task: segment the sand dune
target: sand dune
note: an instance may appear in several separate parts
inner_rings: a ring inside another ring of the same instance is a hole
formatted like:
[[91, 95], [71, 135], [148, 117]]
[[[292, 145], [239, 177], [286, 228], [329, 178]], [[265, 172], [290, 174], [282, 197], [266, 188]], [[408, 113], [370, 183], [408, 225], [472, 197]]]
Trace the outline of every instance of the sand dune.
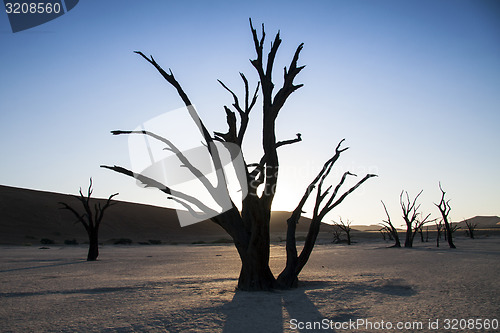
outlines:
[[[61, 210], [58, 202], [65, 202], [77, 209], [81, 209], [79, 201], [71, 195], [31, 190], [5, 186], [0, 186], [0, 244], [25, 244], [29, 243], [38, 244], [41, 238], [51, 239], [60, 244], [67, 240], [75, 239], [80, 243], [87, 240], [83, 226], [79, 224], [69, 211]], [[108, 209], [100, 229], [100, 240], [105, 243], [112, 243], [114, 239], [127, 238], [135, 242], [146, 242], [150, 240], [160, 240], [164, 243], [189, 243], [199, 241], [211, 241], [230, 238], [222, 228], [210, 221], [206, 221], [189, 226], [183, 227], [179, 225], [175, 211], [171, 209], [127, 202], [117, 201], [118, 204]], [[274, 212], [272, 216], [271, 229], [273, 239], [285, 238], [286, 220], [291, 213], [285, 212]], [[298, 224], [297, 234], [301, 235], [307, 233], [308, 219], [304, 218]], [[324, 225], [321, 237], [330, 237], [328, 231], [332, 226]], [[105, 200], [97, 199], [102, 202]]]

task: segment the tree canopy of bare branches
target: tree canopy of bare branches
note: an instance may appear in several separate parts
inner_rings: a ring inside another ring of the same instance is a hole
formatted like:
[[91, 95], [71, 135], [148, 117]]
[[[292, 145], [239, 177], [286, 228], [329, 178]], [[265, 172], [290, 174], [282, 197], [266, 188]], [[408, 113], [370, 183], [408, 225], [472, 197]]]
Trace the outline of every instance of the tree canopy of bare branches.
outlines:
[[[275, 288], [288, 288], [297, 286], [298, 276], [310, 256], [318, 234], [321, 222], [328, 213], [337, 206], [351, 193], [367, 180], [376, 175], [368, 174], [342, 193], [341, 188], [348, 177], [356, 177], [351, 172], [345, 172], [335, 187], [326, 185], [325, 181], [341, 153], [349, 148], [341, 148], [344, 139], [339, 142], [332, 157], [326, 161], [322, 168], [310, 184], [287, 222], [286, 266], [276, 279], [269, 267], [269, 254], [270, 242], [269, 227], [272, 203], [277, 189], [279, 173], [279, 163], [278, 148], [302, 141], [300, 133], [295, 138], [278, 141], [276, 130], [276, 120], [286, 102], [293, 93], [304, 85], [295, 83], [295, 79], [305, 66], [297, 64], [304, 44], [298, 45], [289, 64], [283, 71], [283, 82], [280, 87], [273, 82], [273, 70], [277, 53], [282, 41], [279, 32], [275, 35], [266, 57], [264, 44], [266, 36], [263, 24], [260, 35], [250, 19], [250, 28], [256, 57], [250, 61], [257, 73], [259, 78], [255, 91], [251, 91], [246, 75], [240, 74], [245, 90], [243, 101], [223, 82], [219, 81], [223, 88], [228, 91], [232, 98], [232, 107], [224, 106], [227, 124], [227, 132], [214, 132], [213, 138], [202, 120], [198, 118], [189, 98], [171, 71], [167, 72], [158, 64], [152, 56], [148, 57], [141, 52], [135, 52], [156, 68], [170, 85], [174, 87], [200, 129], [213, 164], [216, 170], [223, 170], [216, 142], [233, 144], [241, 148], [248, 125], [250, 113], [254, 109], [259, 93], [262, 100], [262, 145], [263, 155], [257, 163], [245, 163], [246, 180], [248, 187], [248, 193], [242, 201], [241, 212], [231, 200], [231, 208], [210, 219], [223, 228], [232, 238], [242, 263], [237, 288], [244, 290], [267, 290]], [[119, 166], [102, 166], [114, 171], [133, 177], [150, 187], [155, 187], [166, 193], [170, 198], [184, 205], [188, 211], [192, 204], [203, 210], [203, 203], [184, 193], [180, 193], [158, 181]], [[315, 189], [315, 201], [308, 233], [302, 251], [298, 254], [295, 237], [296, 225], [303, 211], [304, 204]], [[176, 154], [183, 164], [210, 190], [213, 186], [184, 157], [182, 153], [176, 151]], [[140, 134], [147, 135], [163, 142], [171, 151], [176, 149], [169, 141], [150, 132], [112, 131], [114, 135], [127, 134]], [[226, 186], [224, 172], [218, 172], [217, 177], [217, 186]]]

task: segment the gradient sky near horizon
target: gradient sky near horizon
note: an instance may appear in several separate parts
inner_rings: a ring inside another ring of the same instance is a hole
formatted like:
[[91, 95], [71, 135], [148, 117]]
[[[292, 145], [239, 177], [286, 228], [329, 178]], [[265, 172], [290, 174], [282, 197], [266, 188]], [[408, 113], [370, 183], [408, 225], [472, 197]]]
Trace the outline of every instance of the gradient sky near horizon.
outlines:
[[[130, 166], [126, 137], [113, 137], [109, 131], [116, 129], [131, 129], [163, 113], [182, 107], [182, 102], [175, 92], [151, 66], [132, 51], [139, 50], [152, 55], [166, 69], [170, 67], [198, 109], [199, 115], [211, 131], [226, 131], [225, 115], [222, 106], [232, 104], [231, 96], [215, 81], [219, 78], [241, 95], [242, 87], [238, 72], [245, 73], [253, 87], [258, 77], [248, 60], [255, 57], [248, 20], [251, 16], [255, 26], [265, 23], [267, 48], [279, 28], [283, 40], [276, 61], [274, 78], [278, 87], [282, 83], [282, 68], [288, 65], [298, 43], [305, 42], [299, 63], [307, 65], [295, 81], [305, 85], [292, 95], [277, 119], [278, 140], [292, 139], [299, 131], [304, 139], [300, 143], [280, 148], [281, 175], [273, 209], [293, 210], [311, 180], [342, 138], [350, 149], [343, 154], [331, 179], [334, 184], [343, 171], [350, 170], [361, 177], [367, 172], [378, 174], [327, 216], [326, 222], [342, 217], [356, 224], [377, 224], [386, 216], [379, 200], [384, 200], [395, 224], [402, 225], [398, 194], [404, 189], [413, 197], [422, 189], [421, 210], [437, 218], [439, 213], [433, 203], [440, 201], [439, 180], [447, 192], [452, 209], [450, 215], [453, 221], [478, 215], [500, 215], [500, 3], [496, 1], [467, 0], [375, 1], [255, 1], [244, 3], [233, 1], [156, 1], [82, 0], [71, 12], [45, 24], [22, 32], [12, 33], [5, 13], [0, 13], [0, 184], [41, 190], [74, 194], [93, 177], [96, 197], [104, 197], [119, 191], [117, 199], [159, 205], [167, 204], [166, 196], [154, 190], [137, 188], [134, 180], [101, 168], [101, 164]], [[257, 162], [260, 157], [261, 117], [257, 108], [252, 111], [251, 122], [243, 149], [247, 163]]]

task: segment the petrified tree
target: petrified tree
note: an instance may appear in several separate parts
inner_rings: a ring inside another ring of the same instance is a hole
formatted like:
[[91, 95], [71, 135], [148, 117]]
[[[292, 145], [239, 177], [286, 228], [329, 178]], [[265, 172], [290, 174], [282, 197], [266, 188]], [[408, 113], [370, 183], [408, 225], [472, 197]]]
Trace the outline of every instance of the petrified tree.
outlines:
[[348, 218], [346, 222], [343, 221], [341, 217], [340, 218], [340, 222], [335, 222], [335, 226], [336, 226], [342, 231], [346, 234], [347, 241], [347, 245], [351, 245], [351, 230], [352, 232], [351, 223], [352, 223]]
[[475, 230], [478, 224], [468, 220], [465, 220], [465, 222], [467, 229], [467, 235], [472, 239], [476, 238], [475, 237]]
[[401, 247], [401, 245], [398, 232], [396, 228], [394, 226], [391, 221], [390, 216], [385, 205], [383, 201], [381, 201], [383, 205], [385, 212], [387, 216], [387, 220], [383, 220], [381, 224], [383, 227], [395, 241], [395, 243], [392, 247]]
[[[347, 196], [358, 188], [363, 183], [370, 178], [377, 176], [372, 174], [368, 174], [357, 183], [337, 198], [338, 192], [348, 176], [357, 176], [349, 172], [345, 172], [331, 194], [332, 185], [325, 190], [323, 188], [324, 181], [342, 152], [349, 148], [340, 148], [343, 141], [342, 139], [337, 146], [333, 157], [325, 162], [324, 166], [313, 181], [308, 186], [301, 200], [287, 221], [287, 235], [286, 248], [287, 258], [286, 265], [284, 269], [277, 278], [277, 282], [280, 287], [287, 288], [296, 287], [298, 282], [298, 276], [301, 271], [307, 262], [315, 244], [316, 239], [320, 229], [320, 225], [323, 219], [330, 211], [341, 203]], [[305, 203], [317, 184], [315, 203], [313, 211], [313, 215], [305, 242], [300, 255], [298, 255], [295, 236], [296, 226], [301, 216]]]
[[84, 196], [80, 187], [79, 196], [75, 196], [81, 203], [84, 209], [84, 213], [82, 214], [68, 204], [63, 202], [58, 202], [64, 206], [60, 209], [66, 209], [72, 212], [77, 219], [84, 227], [87, 233], [89, 240], [89, 247], [87, 261], [95, 261], [99, 255], [98, 242], [98, 232], [106, 209], [115, 204], [112, 200], [118, 193], [113, 194], [109, 196], [103, 207], [100, 203], [95, 203], [93, 212], [91, 208], [91, 195], [93, 191], [92, 186], [92, 178], [90, 178], [90, 184], [87, 192], [87, 196]]
[[423, 230], [423, 226], [421, 226], [415, 231], [420, 235], [420, 239], [422, 243], [425, 242], [424, 237]]
[[389, 228], [386, 226], [382, 226], [379, 230], [379, 232], [383, 238], [383, 239], [385, 242], [387, 238], [392, 241], [394, 239], [391, 233], [390, 228]]
[[456, 247], [453, 242], [453, 232], [452, 227], [448, 220], [448, 216], [451, 209], [449, 202], [450, 200], [445, 201], [445, 191], [442, 189], [440, 181], [439, 183], [439, 187], [442, 193], [441, 200], [439, 204], [435, 204], [436, 206], [439, 210], [442, 216], [442, 219], [444, 223], [446, 235], [446, 238], [448, 242], [450, 248], [456, 248]]
[[[402, 210], [403, 216], [406, 226], [405, 247], [412, 247], [415, 235], [419, 229], [425, 224], [429, 222], [428, 219], [431, 214], [429, 214], [424, 218], [420, 220], [421, 213], [417, 212], [421, 205], [416, 205], [416, 201], [423, 191], [422, 189], [415, 198], [411, 202], [408, 192], [402, 191], [400, 195], [400, 203]], [[406, 193], [406, 202], [403, 198], [404, 193]]]
[[[283, 83], [275, 93], [272, 77], [274, 63], [281, 39], [278, 31], [264, 60], [264, 46], [265, 34], [263, 24], [261, 38], [250, 21], [250, 26], [257, 57], [250, 62], [256, 70], [260, 81], [253, 95], [249, 92], [249, 85], [245, 75], [240, 73], [245, 89], [245, 97], [243, 105], [234, 92], [220, 81], [221, 85], [230, 93], [234, 101], [232, 106], [235, 111], [228, 107], [224, 106], [228, 128], [227, 133], [215, 132], [213, 138], [203, 122], [197, 116], [189, 98], [171, 71], [167, 73], [152, 57], [147, 57], [141, 52], [136, 52], [151, 64], [177, 91], [203, 136], [204, 142], [215, 170], [222, 170], [221, 157], [215, 142], [235, 145], [241, 149], [249, 120], [249, 115], [256, 103], [258, 90], [261, 94], [263, 118], [262, 129], [262, 141], [263, 155], [258, 163], [245, 164], [245, 170], [248, 193], [242, 200], [241, 212], [231, 199], [231, 208], [210, 219], [223, 228], [232, 238], [242, 263], [237, 287], [242, 290], [267, 290], [275, 288], [289, 288], [297, 285], [298, 275], [306, 263], [313, 248], [319, 231], [320, 224], [326, 214], [339, 204], [351, 193], [365, 181], [375, 175], [367, 175], [343, 194], [337, 197], [346, 177], [354, 174], [346, 172], [331, 194], [332, 185], [323, 191], [323, 184], [333, 165], [346, 148], [340, 148], [342, 141], [337, 146], [334, 156], [329, 159], [307, 189], [298, 205], [287, 222], [287, 263], [285, 268], [276, 280], [269, 267], [269, 256], [270, 242], [269, 227], [272, 203], [277, 189], [279, 170], [278, 148], [301, 141], [301, 135], [289, 140], [278, 141], [276, 137], [276, 120], [282, 108], [292, 93], [303, 85], [294, 83], [295, 78], [305, 66], [298, 66], [298, 59], [304, 44], [298, 46], [288, 67], [284, 68]], [[155, 187], [167, 194], [169, 198], [181, 204], [190, 212], [194, 212], [193, 206], [203, 210], [207, 209], [203, 203], [193, 197], [169, 187], [154, 179], [119, 166], [102, 166], [135, 178], [150, 187]], [[304, 204], [317, 185], [316, 199], [309, 231], [301, 255], [297, 254], [295, 235], [296, 225], [301, 215]], [[143, 134], [163, 142], [169, 150], [174, 151], [184, 167], [188, 168], [205, 187], [210, 190], [214, 188], [205, 178], [170, 141], [155, 134], [145, 131], [112, 131], [114, 135], [125, 134]], [[217, 189], [226, 186], [224, 172], [217, 172]]]
[[442, 232], [443, 226], [443, 224], [442, 219], [438, 221], [440, 222], [435, 222], [436, 228], [436, 246], [439, 247], [440, 245], [440, 240]]
[[333, 236], [333, 243], [340, 243], [342, 240], [342, 236], [343, 232], [341, 228], [340, 229], [337, 225], [333, 225], [331, 231], [331, 232]]

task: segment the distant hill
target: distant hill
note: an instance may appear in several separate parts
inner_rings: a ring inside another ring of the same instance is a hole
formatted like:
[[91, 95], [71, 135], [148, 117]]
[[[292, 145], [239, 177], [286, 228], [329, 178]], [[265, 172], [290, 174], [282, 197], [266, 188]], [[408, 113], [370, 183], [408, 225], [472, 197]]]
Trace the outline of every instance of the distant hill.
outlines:
[[478, 216], [471, 218], [470, 218], [457, 223], [462, 229], [466, 229], [466, 221], [470, 223], [477, 224], [477, 229], [483, 229], [496, 228], [500, 227], [500, 217], [496, 216]]
[[[66, 240], [76, 239], [80, 244], [87, 240], [84, 228], [73, 216], [69, 211], [60, 209], [58, 202], [65, 202], [80, 210], [81, 203], [73, 196], [69, 195], [4, 186], [0, 185], [0, 244], [39, 244], [41, 238], [51, 239], [60, 245]], [[172, 209], [121, 201], [117, 200], [118, 204], [107, 210], [102, 224], [100, 228], [100, 241], [106, 243], [112, 243], [114, 239], [125, 238], [130, 239], [134, 242], [145, 242], [149, 240], [160, 240], [164, 243], [188, 243], [200, 241], [211, 241], [230, 238], [221, 227], [210, 221], [206, 221], [185, 227], [179, 225], [176, 212]], [[286, 220], [290, 216], [290, 212], [272, 212], [271, 234], [272, 240], [286, 239]], [[302, 218], [297, 227], [297, 236], [305, 235], [309, 225], [307, 218]], [[324, 224], [320, 237], [331, 238], [328, 232], [332, 226]], [[104, 202], [104, 199], [96, 199], [96, 202]]]
[[380, 225], [351, 225], [352, 229], [355, 230], [365, 232], [378, 231], [383, 227]]

